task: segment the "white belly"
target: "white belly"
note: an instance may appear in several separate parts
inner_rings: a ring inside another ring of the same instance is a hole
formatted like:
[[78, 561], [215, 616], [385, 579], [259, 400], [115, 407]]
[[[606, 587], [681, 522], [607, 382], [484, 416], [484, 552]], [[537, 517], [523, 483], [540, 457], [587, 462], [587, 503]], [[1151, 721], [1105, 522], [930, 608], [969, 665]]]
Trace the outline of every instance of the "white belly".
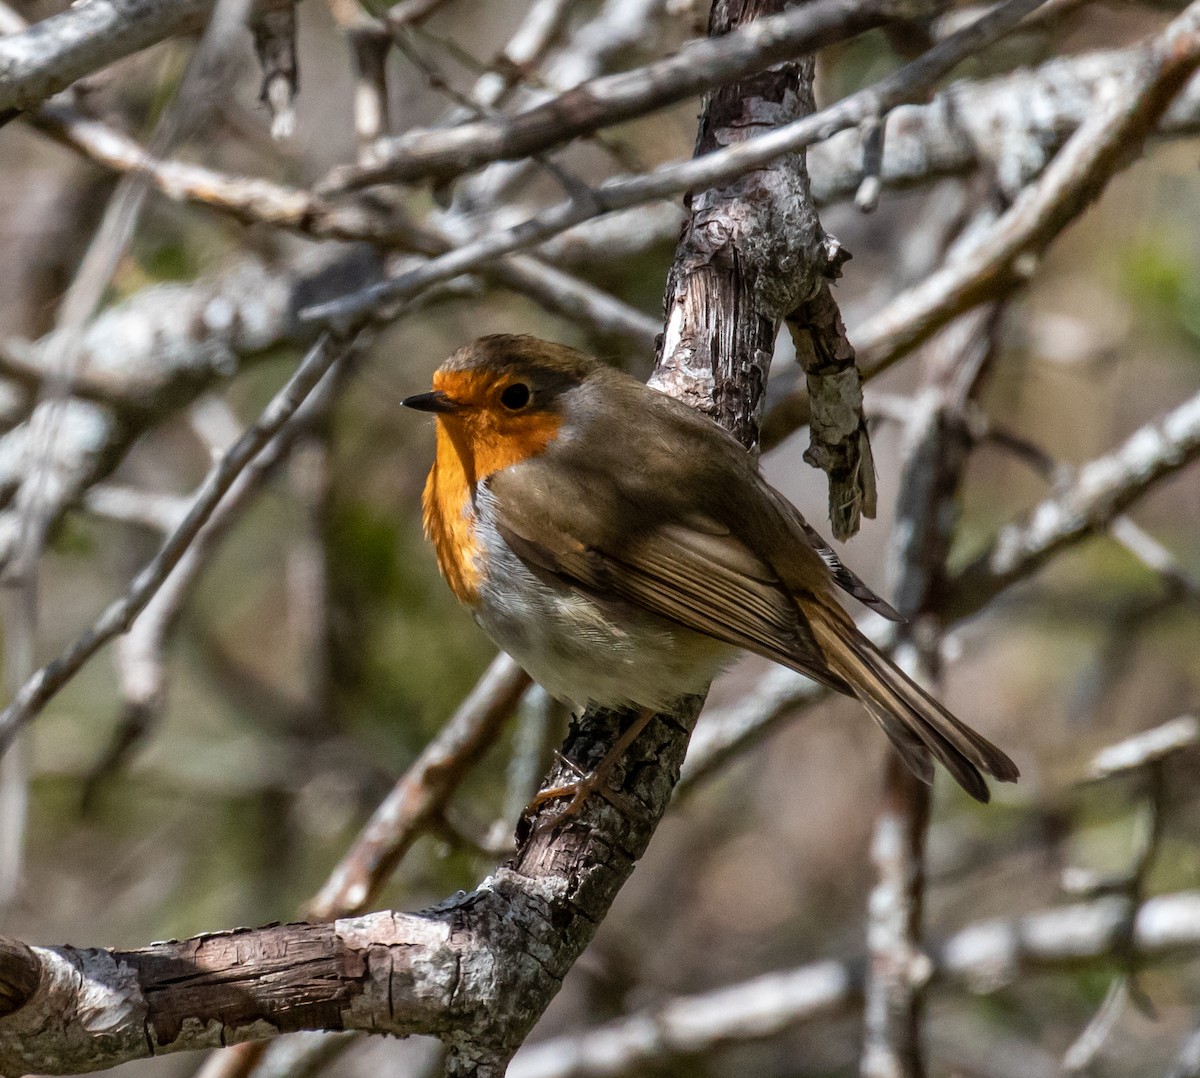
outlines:
[[591, 703], [604, 707], [648, 707], [662, 710], [682, 696], [704, 691], [714, 674], [737, 653], [733, 647], [685, 628], [629, 603], [592, 598], [533, 570], [517, 557], [486, 520], [486, 510], [475, 523], [488, 565], [475, 616], [488, 635], [554, 697], [577, 704]]

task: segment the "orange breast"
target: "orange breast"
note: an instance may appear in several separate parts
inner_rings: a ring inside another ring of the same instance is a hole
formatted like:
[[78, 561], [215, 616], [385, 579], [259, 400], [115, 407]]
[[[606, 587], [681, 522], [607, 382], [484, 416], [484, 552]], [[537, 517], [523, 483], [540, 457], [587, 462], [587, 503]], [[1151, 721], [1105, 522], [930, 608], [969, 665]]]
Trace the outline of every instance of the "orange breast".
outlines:
[[472, 605], [478, 600], [480, 582], [486, 569], [485, 554], [475, 530], [474, 494], [477, 483], [499, 470], [541, 453], [555, 436], [561, 423], [556, 416], [545, 414], [523, 416], [518, 420], [484, 411], [438, 417], [435, 460], [423, 492], [423, 515], [425, 531], [434, 547], [441, 572], [458, 599]]
[[423, 521], [426, 534], [434, 546], [440, 570], [453, 592], [460, 601], [471, 604], [477, 599], [481, 572], [481, 550], [473, 529], [473, 477], [469, 477], [459, 454], [454, 448], [444, 424], [440, 420], [437, 424], [437, 448], [434, 462], [423, 492]]

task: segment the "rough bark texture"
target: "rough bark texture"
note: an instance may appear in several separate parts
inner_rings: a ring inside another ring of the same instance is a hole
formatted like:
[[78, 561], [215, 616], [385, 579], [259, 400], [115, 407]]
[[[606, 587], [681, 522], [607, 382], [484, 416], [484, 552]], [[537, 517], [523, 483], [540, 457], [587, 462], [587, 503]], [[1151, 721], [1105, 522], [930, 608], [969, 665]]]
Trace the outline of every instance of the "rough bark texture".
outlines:
[[[651, 383], [686, 400], [729, 428], [756, 452], [766, 374], [780, 325], [787, 317], [808, 377], [813, 408], [812, 447], [805, 459], [828, 473], [830, 485], [830, 517], [835, 535], [843, 539], [856, 532], [860, 514], [875, 515], [874, 472], [862, 409], [860, 378], [829, 283], [847, 256], [822, 229], [812, 199], [804, 155], [797, 152], [728, 184], [694, 194], [668, 285], [666, 330], [661, 349], [663, 360]], [[812, 60], [805, 57], [707, 95], [695, 151], [699, 157], [813, 112]], [[724, 34], [749, 18], [770, 14], [785, 6], [780, 0], [760, 0], [742, 5], [714, 3], [709, 34]], [[750, 410], [739, 412], [742, 402], [720, 388], [739, 375], [750, 380]]]
[[[825, 269], [825, 237], [811, 200], [804, 155], [793, 153], [769, 168], [752, 172], [725, 186], [708, 189], [689, 197], [690, 212], [668, 281], [666, 300], [666, 328], [660, 351], [660, 363], [650, 383], [683, 399], [732, 431], [756, 452], [762, 399], [778, 326], [786, 315], [815, 293]], [[801, 59], [707, 94], [694, 155], [704, 155], [814, 111], [811, 59]], [[780, 11], [784, 0], [747, 0], [743, 4], [717, 0], [710, 15], [709, 34], [720, 35], [751, 19]]]

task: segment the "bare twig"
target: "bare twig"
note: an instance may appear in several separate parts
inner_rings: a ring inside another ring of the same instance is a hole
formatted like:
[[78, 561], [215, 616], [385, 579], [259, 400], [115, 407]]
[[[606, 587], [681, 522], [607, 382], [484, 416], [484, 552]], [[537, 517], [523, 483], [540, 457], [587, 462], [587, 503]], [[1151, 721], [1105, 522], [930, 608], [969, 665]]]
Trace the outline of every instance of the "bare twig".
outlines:
[[1101, 528], [1162, 479], [1178, 471], [1200, 455], [1200, 395], [1194, 396], [1157, 421], [1142, 427], [1115, 451], [1080, 468], [1071, 487], [1046, 499], [1017, 522], [1004, 526], [989, 547], [953, 580], [948, 615], [955, 619], [982, 607], [1002, 589], [1028, 575], [1065, 546]]
[[212, 468], [196, 494], [189, 515], [165, 542], [156, 557], [138, 574], [127, 593], [107, 607], [94, 624], [59, 657], [40, 669], [21, 689], [0, 716], [0, 747], [7, 747], [15, 733], [54, 696], [105, 643], [129, 629], [134, 620], [156, 594], [239, 475], [280, 430], [347, 347], [325, 336], [320, 338], [286, 384], [267, 406], [259, 418]]
[[295, 116], [293, 104], [299, 85], [299, 77], [297, 56], [295, 0], [288, 0], [275, 8], [255, 11], [251, 22], [255, 46], [263, 76], [260, 98], [270, 112], [272, 137], [278, 140], [289, 138], [295, 131]]
[[688, 43], [674, 56], [659, 60], [641, 69], [604, 76], [578, 86], [514, 117], [483, 120], [448, 129], [413, 131], [375, 147], [380, 162], [368, 167], [345, 167], [334, 172], [324, 186], [326, 190], [347, 190], [380, 182], [410, 182], [429, 176], [444, 180], [496, 160], [512, 160], [539, 153], [605, 126], [623, 122], [684, 98], [758, 74], [775, 64], [881, 24], [892, 10], [887, 0], [848, 4], [841, 0], [818, 0], [785, 13], [759, 20], [730, 34]]
[[[900, 628], [901, 660], [918, 681], [932, 684], [940, 674], [940, 638], [945, 569], [957, 521], [956, 503], [971, 443], [965, 414], [997, 349], [998, 312], [974, 312], [946, 331], [930, 350], [928, 382], [909, 408], [897, 502], [899, 509], [890, 561], [896, 607], [909, 621]], [[921, 1020], [929, 963], [922, 949], [925, 890], [925, 846], [931, 806], [931, 788], [914, 776], [895, 753], [889, 753], [871, 847], [878, 878], [868, 904], [868, 961], [864, 1015], [864, 1046], [860, 1072], [867, 1078], [919, 1078], [924, 1072]]]
[[1132, 159], [1132, 148], [1141, 144], [1200, 61], [1200, 8], [1193, 4], [1146, 47], [1132, 86], [1127, 85], [1106, 100], [1096, 102], [1090, 117], [1084, 121], [1044, 172], [1037, 184], [1024, 191], [1009, 209], [971, 250], [892, 302], [885, 310], [858, 327], [855, 338], [865, 376], [877, 373], [959, 313], [985, 298], [996, 298], [1029, 278], [1046, 246], [1099, 195], [1113, 175]]
[[[1051, 557], [1102, 528], [1161, 481], [1200, 456], [1200, 399], [1198, 395], [1134, 434], [1120, 448], [1080, 468], [1076, 482], [1046, 499], [1020, 520], [1004, 527], [986, 552], [945, 585], [950, 590], [942, 612], [948, 624], [973, 615], [1009, 587], [1029, 577]], [[701, 724], [679, 793], [686, 793], [745, 747], [756, 743], [802, 706], [823, 698], [826, 692], [799, 675], [779, 669], [766, 678], [760, 693], [713, 717], [712, 727]], [[881, 646], [885, 646], [891, 631], [880, 619], [869, 617], [862, 629]]]
[[[85, 811], [94, 799], [102, 783], [107, 783], [155, 725], [164, 706], [166, 690], [165, 649], [183, 611], [183, 607], [220, 544], [273, 475], [320, 421], [332, 402], [349, 364], [340, 360], [272, 439], [238, 476], [152, 598], [116, 644], [116, 659], [123, 702], [117, 728], [104, 755], [91, 769], [85, 781], [82, 801]], [[147, 514], [161, 513], [161, 529], [168, 537], [186, 521], [192, 504], [186, 499], [172, 498], [165, 506], [147, 505]], [[307, 693], [315, 710], [322, 710], [322, 696], [318, 693]], [[94, 510], [97, 490], [88, 494], [87, 502]], [[317, 662], [305, 662], [305, 666], [316, 674]], [[213, 457], [219, 460], [224, 450]]]
[[1200, 720], [1191, 715], [1185, 715], [1140, 733], [1107, 748], [1095, 756], [1087, 770], [1086, 778], [1090, 781], [1098, 781], [1133, 772], [1157, 763], [1181, 751], [1200, 745]]
[[471, 92], [472, 101], [486, 109], [496, 109], [503, 105], [519, 82], [538, 65], [564, 26], [572, 7], [570, 0], [533, 0], [523, 21], [491, 64], [492, 70], [480, 76]]
[[459, 275], [503, 254], [541, 242], [591, 218], [689, 189], [711, 188], [766, 165], [782, 155], [796, 152], [870, 115], [918, 96], [962, 60], [1005, 34], [1044, 0], [1007, 0], [1002, 5], [891, 76], [829, 108], [771, 131], [688, 161], [665, 165], [646, 175], [609, 179], [592, 190], [586, 201], [573, 199], [556, 205], [515, 226], [503, 229], [431, 261], [428, 265], [332, 303], [316, 305], [306, 313], [312, 320], [339, 323], [388, 313], [387, 307], [437, 282]]
[[[357, 238], [419, 252], [428, 256], [443, 254], [454, 246], [446, 230], [428, 224], [418, 229], [402, 213], [385, 210], [377, 204], [341, 208], [303, 189], [282, 187], [266, 181], [233, 177], [188, 163], [160, 160], [126, 135], [99, 122], [84, 117], [71, 108], [57, 104], [41, 107], [34, 120], [39, 128], [106, 167], [143, 176], [167, 197], [191, 199], [243, 220], [293, 229], [318, 238]], [[642, 350], [652, 347], [658, 323], [583, 280], [528, 255], [516, 255], [483, 268], [494, 281], [528, 295], [549, 310], [589, 324], [597, 333], [623, 337]], [[0, 351], [0, 371], [28, 383], [38, 377], [17, 349], [10, 348], [8, 356]], [[88, 373], [84, 370], [82, 392], [89, 393]]]

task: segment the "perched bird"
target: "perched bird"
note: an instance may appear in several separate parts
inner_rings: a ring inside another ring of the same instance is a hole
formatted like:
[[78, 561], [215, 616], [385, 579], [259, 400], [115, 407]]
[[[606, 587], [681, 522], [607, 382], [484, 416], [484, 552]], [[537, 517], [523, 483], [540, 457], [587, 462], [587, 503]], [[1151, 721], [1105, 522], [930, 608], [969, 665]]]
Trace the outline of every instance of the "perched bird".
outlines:
[[861, 701], [915, 774], [929, 782], [936, 758], [971, 796], [986, 803], [990, 792], [982, 775], [1015, 782], [1019, 770], [1005, 754], [931, 698], [863, 636], [835, 597], [838, 587], [894, 620], [899, 616], [847, 569], [796, 509], [762, 479], [752, 458], [725, 430], [684, 404], [569, 347], [528, 336], [495, 335], [481, 338], [457, 351], [434, 373], [433, 388], [402, 403], [437, 416], [436, 456], [423, 495], [424, 524], [444, 577], [492, 639], [552, 695], [576, 704], [642, 708], [642, 714], [595, 771], [534, 801], [569, 795], [573, 812], [592, 791], [604, 794], [603, 776], [653, 713], [704, 687], [741, 648], [767, 657]]

